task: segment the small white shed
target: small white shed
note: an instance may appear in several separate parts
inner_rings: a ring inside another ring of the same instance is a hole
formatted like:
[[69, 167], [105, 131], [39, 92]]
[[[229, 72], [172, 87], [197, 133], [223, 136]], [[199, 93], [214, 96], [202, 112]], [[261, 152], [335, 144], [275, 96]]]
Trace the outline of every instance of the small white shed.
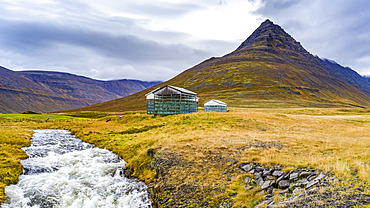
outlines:
[[205, 103], [204, 104], [204, 112], [227, 112], [227, 104], [223, 102], [218, 100], [213, 99], [211, 100], [210, 100]]

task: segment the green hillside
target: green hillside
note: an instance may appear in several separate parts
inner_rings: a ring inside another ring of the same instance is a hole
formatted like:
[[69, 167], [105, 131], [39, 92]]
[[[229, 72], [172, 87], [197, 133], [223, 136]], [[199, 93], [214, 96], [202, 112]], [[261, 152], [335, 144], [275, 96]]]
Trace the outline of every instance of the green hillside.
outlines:
[[151, 88], [127, 97], [78, 109], [76, 111], [116, 111], [139, 110], [145, 109], [145, 94], [156, 88], [167, 84], [182, 87], [198, 93], [201, 105], [209, 99], [219, 99], [235, 107], [314, 107], [351, 106], [368, 107], [370, 103], [370, 95], [355, 87], [328, 70], [318, 58], [312, 55], [279, 26], [274, 24], [267, 19], [256, 31], [234, 51], [222, 57], [209, 59], [187, 70], [170, 80]]

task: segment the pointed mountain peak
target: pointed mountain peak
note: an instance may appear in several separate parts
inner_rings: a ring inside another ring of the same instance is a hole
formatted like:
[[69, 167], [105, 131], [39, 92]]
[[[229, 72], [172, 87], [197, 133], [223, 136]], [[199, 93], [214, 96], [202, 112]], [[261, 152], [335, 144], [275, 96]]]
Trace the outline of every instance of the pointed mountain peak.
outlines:
[[265, 25], [263, 26], [270, 25], [274, 25], [274, 23], [268, 19], [266, 19], [262, 24], [261, 22], [261, 26]]
[[296, 40], [287, 33], [278, 25], [274, 24], [271, 20], [267, 19], [240, 45], [237, 49], [237, 51], [240, 50], [257, 48], [261, 48], [261, 47], [265, 48], [282, 49], [286, 49], [301, 53], [308, 53]]

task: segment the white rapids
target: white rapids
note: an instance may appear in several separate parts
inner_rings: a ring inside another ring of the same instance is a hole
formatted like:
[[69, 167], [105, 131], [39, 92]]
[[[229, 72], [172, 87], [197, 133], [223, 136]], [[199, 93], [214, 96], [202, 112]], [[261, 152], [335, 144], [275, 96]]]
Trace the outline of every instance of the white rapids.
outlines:
[[78, 139], [65, 130], [36, 130], [31, 141], [31, 146], [23, 148], [29, 156], [28, 159], [21, 161], [24, 168], [24, 172], [19, 178], [19, 182], [15, 185], [7, 186], [5, 190], [7, 200], [2, 204], [2, 208], [44, 208], [48, 207], [63, 208], [67, 207], [80, 208], [89, 208], [102, 207], [106, 208], [121, 207], [143, 208], [152, 207], [145, 183], [123, 177], [122, 170], [126, 163], [116, 155], [107, 150], [97, 148]]

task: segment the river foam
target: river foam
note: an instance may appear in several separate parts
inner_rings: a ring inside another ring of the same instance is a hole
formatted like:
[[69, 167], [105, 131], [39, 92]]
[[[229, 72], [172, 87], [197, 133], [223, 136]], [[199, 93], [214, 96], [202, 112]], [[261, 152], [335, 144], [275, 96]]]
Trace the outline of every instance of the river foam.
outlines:
[[123, 160], [108, 150], [96, 148], [89, 144], [81, 142], [67, 131], [61, 130], [35, 130], [31, 143], [31, 147], [25, 147], [24, 150], [31, 157], [21, 162], [24, 167], [24, 174], [20, 176], [18, 184], [7, 186], [5, 192], [8, 198], [2, 205], [3, 208], [22, 207], [42, 208], [45, 207], [83, 207], [89, 208], [102, 207], [106, 208], [117, 207], [151, 207], [150, 199], [144, 183], [123, 177], [122, 169], [126, 164]]

